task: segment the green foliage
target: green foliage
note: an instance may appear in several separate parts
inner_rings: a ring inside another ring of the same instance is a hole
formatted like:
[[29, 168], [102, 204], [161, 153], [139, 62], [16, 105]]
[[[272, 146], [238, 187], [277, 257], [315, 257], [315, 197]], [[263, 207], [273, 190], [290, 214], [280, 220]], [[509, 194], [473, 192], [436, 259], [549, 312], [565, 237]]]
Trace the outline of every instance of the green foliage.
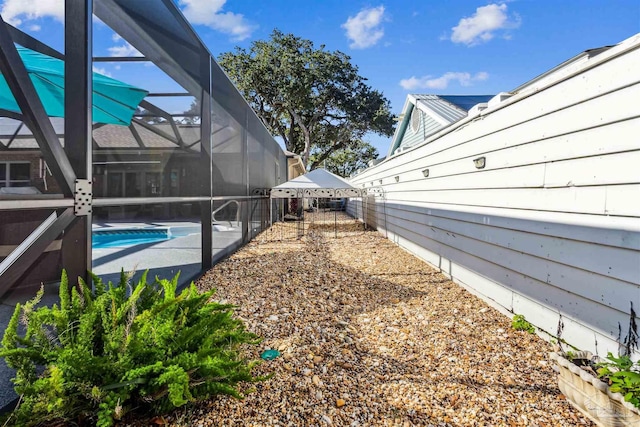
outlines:
[[359, 144], [365, 134], [371, 132], [386, 136], [392, 136], [394, 124], [389, 103], [382, 93], [371, 88], [352, 63], [349, 56], [339, 51], [327, 51], [323, 44], [318, 48], [310, 41], [274, 29], [269, 40], [254, 41], [248, 51], [238, 47], [232, 52], [222, 53], [218, 61], [272, 134], [280, 136], [289, 151], [302, 155], [303, 163], [307, 166], [312, 150], [318, 153], [308, 169], [314, 169], [333, 153]]
[[629, 402], [640, 409], [640, 363], [633, 363], [629, 356], [624, 355], [617, 358], [612, 355], [609, 351], [606, 361], [598, 363], [598, 367], [597, 371], [598, 377], [608, 382], [612, 392], [621, 393], [624, 397], [625, 401]]
[[536, 333], [535, 332], [535, 328], [532, 324], [527, 321], [523, 315], [517, 314], [512, 318], [512, 329], [520, 331], [526, 331], [532, 334]]
[[233, 316], [233, 306], [210, 301], [213, 291], [200, 293], [193, 284], [176, 295], [178, 275], [172, 281], [156, 279], [154, 283], [147, 285], [146, 272], [135, 286], [131, 286], [123, 271], [119, 285], [105, 284], [94, 275], [94, 289], [82, 281], [70, 289], [67, 276], [63, 271], [60, 288], [60, 304], [51, 307], [37, 306], [43, 294], [42, 288], [34, 299], [22, 305], [18, 304], [6, 330], [0, 349], [0, 355], [17, 372], [13, 382], [22, 402], [12, 415], [12, 422], [18, 425], [35, 425], [58, 420], [88, 419], [100, 426], [110, 426], [133, 408], [163, 411], [218, 394], [226, 394], [239, 398], [243, 397], [236, 387], [238, 382], [259, 380], [250, 373], [256, 363], [242, 359], [240, 345], [257, 343], [257, 337], [246, 331], [242, 322]]
[[327, 170], [335, 174], [346, 178], [354, 174], [357, 170], [366, 168], [371, 160], [375, 160], [378, 156], [376, 148], [361, 140], [360, 142], [351, 147], [337, 151], [333, 151], [321, 164], [318, 159], [324, 152], [321, 147], [314, 149], [309, 160], [312, 165], [322, 166]]

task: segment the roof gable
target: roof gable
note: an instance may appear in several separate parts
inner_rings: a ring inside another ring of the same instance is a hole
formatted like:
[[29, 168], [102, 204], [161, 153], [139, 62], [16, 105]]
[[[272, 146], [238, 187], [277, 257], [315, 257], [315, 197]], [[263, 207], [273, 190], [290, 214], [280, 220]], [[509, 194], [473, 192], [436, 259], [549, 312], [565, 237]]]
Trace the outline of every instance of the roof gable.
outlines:
[[[394, 135], [388, 156], [392, 155], [399, 149], [419, 144], [432, 134], [466, 117], [469, 110], [478, 103], [488, 102], [494, 95], [445, 95], [411, 94], [407, 98], [401, 116], [401, 121]], [[413, 130], [409, 124], [416, 108], [420, 111], [419, 128]]]

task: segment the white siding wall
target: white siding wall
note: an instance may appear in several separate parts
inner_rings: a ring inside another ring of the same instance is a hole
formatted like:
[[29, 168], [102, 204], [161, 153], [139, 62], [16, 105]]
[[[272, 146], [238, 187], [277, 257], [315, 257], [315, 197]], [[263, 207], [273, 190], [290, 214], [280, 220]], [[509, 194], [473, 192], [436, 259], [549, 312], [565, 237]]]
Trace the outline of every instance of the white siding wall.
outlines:
[[[366, 170], [351, 181], [359, 187], [383, 189], [384, 197], [368, 197], [368, 220], [391, 239], [442, 270], [454, 280], [495, 305], [524, 316], [535, 325], [554, 335], [561, 314], [564, 324], [563, 338], [580, 348], [606, 355], [607, 350], [616, 353], [619, 324], [624, 338], [628, 330], [630, 306], [640, 313], [640, 100], [640, 52], [637, 39], [592, 58], [578, 74], [527, 93], [518, 94], [506, 101], [506, 107], [483, 111], [480, 116], [428, 139], [426, 143]], [[477, 170], [473, 159], [486, 156], [486, 168]], [[355, 200], [347, 207], [353, 214], [355, 206]], [[424, 178], [422, 170], [429, 169], [429, 178]]]

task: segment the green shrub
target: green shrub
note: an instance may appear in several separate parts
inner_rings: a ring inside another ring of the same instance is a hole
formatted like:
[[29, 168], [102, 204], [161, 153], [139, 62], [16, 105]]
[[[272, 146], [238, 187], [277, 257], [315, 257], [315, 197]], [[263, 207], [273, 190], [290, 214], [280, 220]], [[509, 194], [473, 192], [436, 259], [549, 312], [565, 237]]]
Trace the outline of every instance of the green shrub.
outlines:
[[599, 363], [597, 371], [598, 377], [608, 382], [612, 392], [621, 393], [624, 397], [625, 401], [629, 402], [640, 409], [640, 364], [633, 362], [630, 357], [624, 355], [616, 358], [610, 351], [607, 356], [607, 360]]
[[7, 328], [0, 349], [0, 355], [16, 373], [13, 383], [21, 400], [10, 421], [19, 425], [35, 425], [52, 421], [70, 421], [87, 420], [99, 426], [109, 426], [135, 408], [157, 413], [217, 394], [225, 394], [241, 398], [237, 385], [239, 381], [257, 381], [250, 371], [257, 362], [243, 359], [241, 344], [256, 344], [258, 337], [246, 331], [242, 322], [233, 316], [233, 306], [209, 301], [214, 291], [200, 293], [193, 283], [176, 296], [178, 275], [172, 280], [159, 280], [147, 285], [145, 273], [135, 287], [131, 287], [123, 271], [119, 285], [105, 284], [94, 275], [94, 290], [84, 282], [69, 289], [67, 274], [63, 271], [60, 288], [60, 305], [36, 307], [43, 295], [43, 288], [34, 299], [22, 305], [18, 304]]
[[520, 331], [526, 331], [532, 334], [536, 333], [535, 332], [535, 328], [532, 324], [527, 321], [523, 315], [517, 314], [512, 318], [512, 329]]

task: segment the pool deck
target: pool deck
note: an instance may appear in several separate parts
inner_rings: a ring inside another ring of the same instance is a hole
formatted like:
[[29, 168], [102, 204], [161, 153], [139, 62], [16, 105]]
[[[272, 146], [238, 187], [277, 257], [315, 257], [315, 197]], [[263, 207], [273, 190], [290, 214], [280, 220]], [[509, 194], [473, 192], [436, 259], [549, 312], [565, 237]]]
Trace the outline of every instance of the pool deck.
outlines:
[[[170, 240], [152, 243], [145, 243], [127, 247], [105, 248], [93, 248], [93, 272], [106, 280], [117, 281], [121, 270], [130, 271], [135, 271], [139, 274], [148, 269], [150, 278], [157, 276], [165, 278], [173, 277], [180, 271], [181, 282], [189, 280], [200, 273], [201, 251], [200, 224], [196, 222], [172, 222], [155, 221], [151, 222], [106, 222], [94, 224], [93, 230], [159, 228], [170, 228], [173, 234], [184, 232], [184, 235], [180, 235]], [[239, 227], [225, 227], [225, 231], [213, 231], [213, 246], [214, 260], [221, 259], [238, 248], [242, 240], [242, 233]]]
[[[133, 246], [93, 249], [93, 272], [106, 281], [119, 282], [121, 268], [126, 272], [135, 271], [134, 280], [140, 276], [145, 270], [149, 270], [148, 277], [150, 281], [157, 276], [163, 278], [172, 278], [180, 271], [180, 283], [185, 285], [201, 273], [201, 245], [200, 222], [186, 222], [152, 221], [150, 222], [102, 222], [93, 224], [92, 230], [153, 228], [158, 227], [167, 227], [184, 231], [186, 235], [179, 235], [173, 239], [154, 243], [146, 243]], [[213, 230], [213, 258], [216, 263], [236, 250], [242, 245], [242, 232], [240, 228], [229, 226], [226, 221]], [[0, 304], [0, 329], [5, 330], [17, 303], [23, 303], [33, 297], [39, 288], [37, 285], [28, 287], [19, 287], [6, 294]], [[13, 376], [13, 371], [7, 367], [3, 359], [0, 362], [0, 409], [13, 401], [16, 397], [10, 380]], [[45, 292], [42, 303], [48, 305], [58, 302], [58, 284], [50, 284], [45, 287]]]
[[[148, 269], [150, 278], [155, 276], [164, 277], [172, 277], [179, 272], [184, 279], [194, 276], [200, 272], [201, 254], [201, 243], [200, 232], [192, 233], [169, 240], [152, 243], [144, 243], [127, 247], [93, 248], [93, 272], [105, 280], [118, 281], [120, 270], [142, 272]], [[200, 224], [191, 222], [166, 222], [128, 223], [115, 222], [95, 224], [92, 230], [150, 228], [165, 227], [195, 227], [200, 228]], [[234, 236], [230, 236], [232, 240], [239, 238], [239, 231]]]

